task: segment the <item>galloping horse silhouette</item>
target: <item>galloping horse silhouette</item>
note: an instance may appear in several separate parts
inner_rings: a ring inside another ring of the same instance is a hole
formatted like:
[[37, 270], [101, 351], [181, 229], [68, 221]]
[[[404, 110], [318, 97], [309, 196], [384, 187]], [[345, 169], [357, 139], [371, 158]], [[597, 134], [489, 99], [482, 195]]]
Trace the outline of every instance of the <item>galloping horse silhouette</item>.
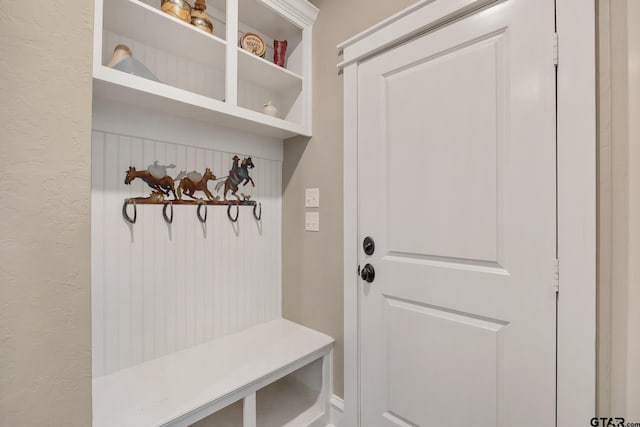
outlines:
[[215, 188], [218, 192], [224, 183], [224, 200], [227, 201], [227, 194], [229, 190], [232, 190], [232, 195], [236, 197], [238, 202], [242, 200], [236, 193], [240, 184], [246, 185], [250, 182], [255, 188], [255, 184], [253, 180], [249, 175], [248, 169], [255, 168], [251, 158], [252, 157], [245, 158], [239, 166], [240, 157], [234, 155], [233, 160], [234, 162], [227, 178], [224, 182], [219, 182]]
[[156, 178], [147, 170], [138, 171], [133, 167], [129, 167], [129, 169], [126, 173], [125, 184], [129, 185], [134, 179], [139, 178], [149, 185], [153, 189], [167, 196], [172, 192], [175, 198], [177, 198], [174, 186], [174, 181], [171, 177], [167, 175], [160, 179]]
[[194, 194], [197, 191], [203, 191], [209, 200], [214, 200], [214, 197], [207, 187], [208, 180], [216, 180], [215, 176], [209, 168], [206, 168], [204, 175], [202, 175], [194, 171], [187, 174], [181, 172], [176, 178], [176, 180], [180, 180], [177, 190], [178, 199], [182, 199], [182, 192], [187, 196], [195, 199]]

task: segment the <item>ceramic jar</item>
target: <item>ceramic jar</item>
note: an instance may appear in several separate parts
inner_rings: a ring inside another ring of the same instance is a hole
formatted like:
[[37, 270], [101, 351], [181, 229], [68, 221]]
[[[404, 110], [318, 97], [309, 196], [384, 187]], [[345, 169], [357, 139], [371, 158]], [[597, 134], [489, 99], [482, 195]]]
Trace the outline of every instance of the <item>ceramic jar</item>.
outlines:
[[162, 0], [161, 5], [162, 11], [183, 21], [187, 23], [191, 23], [191, 16], [192, 8], [188, 0]]
[[274, 117], [278, 117], [278, 109], [270, 101], [266, 104], [264, 104], [264, 108], [263, 110], [264, 114]]

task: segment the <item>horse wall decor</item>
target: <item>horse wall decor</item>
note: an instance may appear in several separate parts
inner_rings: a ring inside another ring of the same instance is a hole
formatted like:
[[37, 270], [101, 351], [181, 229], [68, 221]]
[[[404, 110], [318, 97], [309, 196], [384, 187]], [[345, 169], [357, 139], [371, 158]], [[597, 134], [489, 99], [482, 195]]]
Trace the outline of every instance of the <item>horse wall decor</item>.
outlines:
[[[251, 200], [251, 194], [241, 193], [242, 197], [237, 194], [240, 185], [246, 186], [249, 182], [255, 188], [255, 182], [249, 175], [249, 170], [255, 167], [250, 156], [241, 160], [236, 154], [233, 158], [233, 164], [228, 176], [217, 179], [211, 168], [206, 168], [203, 174], [196, 171], [187, 172], [182, 171], [174, 178], [168, 175], [167, 169], [175, 168], [175, 165], [160, 165], [157, 160], [145, 170], [137, 170], [132, 166], [126, 171], [125, 184], [130, 185], [133, 180], [138, 178], [145, 182], [153, 191], [148, 197], [136, 197], [126, 198], [122, 210], [125, 220], [132, 224], [136, 223], [137, 213], [137, 205], [163, 205], [163, 216], [166, 222], [170, 224], [173, 222], [173, 205], [197, 205], [197, 218], [205, 224], [207, 216], [206, 209], [207, 205], [228, 205], [227, 215], [232, 222], [236, 222], [238, 218], [238, 206], [253, 206], [253, 216], [260, 222], [262, 213], [261, 204]], [[214, 196], [208, 188], [208, 182], [217, 180], [221, 181], [215, 186], [215, 192], [220, 192], [224, 186], [223, 200], [218, 196]], [[229, 201], [226, 196], [230, 190], [237, 200]], [[206, 200], [195, 196], [198, 191], [204, 192]], [[133, 218], [129, 216], [127, 209], [131, 205], [133, 210]], [[234, 205], [236, 209], [236, 216], [231, 215], [231, 209]], [[170, 194], [174, 194], [172, 201], [167, 198]], [[167, 208], [170, 208], [171, 216], [167, 216]], [[193, 200], [184, 200], [183, 195], [188, 197]], [[201, 209], [205, 209], [202, 216]], [[175, 182], [179, 182], [177, 188]]]
[[167, 175], [161, 178], [156, 178], [147, 170], [138, 171], [133, 167], [129, 167], [128, 171], [126, 171], [125, 184], [130, 185], [133, 180], [137, 178], [141, 179], [146, 183], [154, 190], [161, 193], [165, 196], [168, 196], [172, 192], [175, 199], [176, 197], [177, 199], [175, 190], [174, 181], [171, 176]]
[[210, 200], [217, 200], [209, 190], [207, 185], [209, 180], [216, 180], [216, 177], [213, 173], [210, 168], [206, 168], [205, 173], [201, 174], [195, 171], [187, 173], [181, 171], [174, 181], [180, 181], [180, 182], [177, 188], [177, 198], [182, 201], [182, 194], [194, 199], [197, 198], [193, 195], [197, 191], [201, 191], [205, 193], [206, 197]]
[[220, 182], [215, 186], [216, 191], [220, 191], [220, 190], [224, 184], [224, 190], [223, 195], [224, 201], [228, 201], [227, 194], [231, 189], [233, 197], [234, 195], [239, 203], [242, 199], [237, 193], [240, 184], [246, 185], [250, 182], [255, 188], [255, 184], [253, 180], [249, 175], [249, 169], [253, 169], [255, 167], [252, 161], [251, 157], [244, 158], [240, 164], [240, 158], [237, 156], [233, 156], [233, 164], [228, 176], [224, 182]]

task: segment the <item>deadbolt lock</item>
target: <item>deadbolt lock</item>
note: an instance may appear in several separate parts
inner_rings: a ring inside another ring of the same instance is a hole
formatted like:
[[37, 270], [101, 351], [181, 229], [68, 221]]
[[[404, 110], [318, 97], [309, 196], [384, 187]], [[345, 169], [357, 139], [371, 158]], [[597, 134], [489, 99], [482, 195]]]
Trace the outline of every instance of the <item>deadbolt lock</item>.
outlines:
[[366, 255], [372, 255], [375, 251], [375, 243], [372, 237], [368, 236], [364, 239], [363, 244], [363, 249]]

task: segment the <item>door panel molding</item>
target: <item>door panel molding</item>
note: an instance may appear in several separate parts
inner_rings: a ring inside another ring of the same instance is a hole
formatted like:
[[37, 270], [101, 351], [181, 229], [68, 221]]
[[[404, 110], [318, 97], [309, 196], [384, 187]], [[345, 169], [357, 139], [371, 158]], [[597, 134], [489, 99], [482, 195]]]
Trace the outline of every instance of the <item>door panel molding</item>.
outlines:
[[396, 297], [385, 295], [388, 305], [392, 307], [416, 312], [436, 318], [446, 319], [445, 320], [488, 330], [496, 332], [509, 324], [510, 322], [478, 315], [435, 305], [404, 300]]
[[[501, 369], [498, 360], [503, 356], [499, 342], [504, 328], [509, 322], [483, 318], [471, 313], [456, 312], [448, 309], [434, 308], [427, 305], [387, 298], [388, 338], [390, 351], [389, 362], [389, 411], [418, 426], [452, 425], [452, 418], [460, 415], [451, 413], [450, 400], [459, 399], [466, 404], [460, 411], [473, 413], [473, 424], [480, 426], [495, 426], [498, 415], [498, 398]], [[411, 399], [397, 398], [400, 393], [419, 397], [422, 401], [420, 407], [429, 407], [429, 417], [425, 419]], [[421, 382], [417, 379], [437, 375], [445, 369], [448, 380], [445, 386], [435, 382]], [[423, 331], [424, 335], [411, 335], [406, 333], [407, 326]], [[405, 366], [419, 366], [416, 370], [406, 370]], [[466, 424], [463, 420], [458, 419], [456, 425]]]
[[390, 251], [382, 260], [392, 260], [396, 262], [419, 263], [436, 267], [443, 268], [461, 269], [503, 275], [509, 275], [509, 272], [503, 266], [496, 262], [490, 261], [482, 261], [471, 259], [451, 257], [418, 254]]
[[[505, 29], [480, 35], [463, 33], [451, 42], [456, 46], [448, 49], [449, 43], [442, 43], [446, 35], [431, 34], [432, 42], [422, 48], [426, 58], [384, 74], [386, 133], [386, 172], [389, 177], [387, 187], [394, 186], [395, 191], [389, 193], [386, 209], [390, 237], [389, 252], [414, 254], [418, 256], [484, 263], [495, 266], [503, 265], [504, 261], [501, 257], [503, 250], [503, 159], [507, 89], [505, 65]], [[404, 223], [419, 219], [428, 224], [428, 238], [416, 239], [413, 230], [408, 234], [401, 232]], [[465, 118], [465, 125], [448, 130], [448, 138], [441, 141], [437, 137], [447, 125], [446, 118], [452, 115]], [[404, 113], [405, 109], [417, 111], [432, 119], [429, 126], [409, 119]], [[431, 96], [408, 100], [405, 95], [418, 85]], [[416, 205], [407, 210], [404, 201], [420, 197], [430, 200], [429, 206]], [[420, 141], [396, 136], [410, 129], [422, 136]], [[423, 160], [420, 164], [410, 165], [406, 153]], [[411, 178], [422, 178], [421, 185], [394, 185], [395, 180], [398, 184], [417, 181]], [[483, 103], [466, 103], [470, 96], [483, 99]], [[465, 157], [470, 160], [459, 164], [455, 161]], [[435, 157], [427, 155], [427, 151], [439, 154]], [[438, 99], [436, 104], [430, 98]], [[447, 183], [448, 191], [442, 183]], [[400, 114], [391, 113], [400, 110]]]

